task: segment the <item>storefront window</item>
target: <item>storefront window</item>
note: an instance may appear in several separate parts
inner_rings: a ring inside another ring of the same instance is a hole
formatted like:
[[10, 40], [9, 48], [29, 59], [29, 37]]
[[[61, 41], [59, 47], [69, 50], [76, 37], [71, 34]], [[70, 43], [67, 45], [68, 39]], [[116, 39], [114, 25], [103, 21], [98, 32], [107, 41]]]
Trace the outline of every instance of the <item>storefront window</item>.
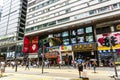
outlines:
[[61, 37], [61, 33], [57, 33], [59, 34], [54, 34], [54, 37]]
[[84, 37], [82, 36], [78, 36], [77, 39], [78, 43], [83, 42], [84, 42]]
[[78, 29], [77, 32], [78, 35], [83, 34], [84, 34], [84, 29], [82, 28], [80, 29]]
[[68, 31], [66, 31], [62, 33], [62, 37], [64, 37], [69, 36]]
[[89, 35], [87, 36], [86, 37], [86, 42], [93, 42], [93, 35]]
[[68, 45], [69, 43], [69, 38], [63, 38], [63, 43], [64, 45]]
[[71, 38], [71, 43], [74, 43], [72, 44], [76, 43], [76, 38]]
[[76, 30], [72, 30], [71, 33], [72, 36], [75, 36], [76, 34]]
[[86, 33], [91, 33], [92, 31], [92, 27], [86, 27]]

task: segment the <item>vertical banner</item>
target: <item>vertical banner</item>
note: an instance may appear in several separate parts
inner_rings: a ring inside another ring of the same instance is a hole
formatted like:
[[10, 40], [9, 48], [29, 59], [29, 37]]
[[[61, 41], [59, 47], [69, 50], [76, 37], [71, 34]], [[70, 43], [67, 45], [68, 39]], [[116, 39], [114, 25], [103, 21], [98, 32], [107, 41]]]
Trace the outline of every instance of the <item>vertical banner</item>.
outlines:
[[38, 36], [36, 36], [31, 39], [30, 50], [30, 54], [36, 54], [37, 53], [39, 48], [38, 47]]
[[29, 42], [30, 42], [29, 38], [25, 36], [24, 39], [23, 47], [22, 52], [24, 53], [28, 53], [29, 51]]

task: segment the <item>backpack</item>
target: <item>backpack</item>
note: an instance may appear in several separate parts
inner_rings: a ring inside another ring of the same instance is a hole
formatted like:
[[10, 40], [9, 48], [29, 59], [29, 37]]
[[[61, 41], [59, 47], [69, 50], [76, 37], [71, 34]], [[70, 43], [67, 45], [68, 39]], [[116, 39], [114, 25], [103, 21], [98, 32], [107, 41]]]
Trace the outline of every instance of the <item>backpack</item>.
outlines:
[[83, 69], [83, 65], [82, 64], [78, 64], [78, 68], [81, 69]]

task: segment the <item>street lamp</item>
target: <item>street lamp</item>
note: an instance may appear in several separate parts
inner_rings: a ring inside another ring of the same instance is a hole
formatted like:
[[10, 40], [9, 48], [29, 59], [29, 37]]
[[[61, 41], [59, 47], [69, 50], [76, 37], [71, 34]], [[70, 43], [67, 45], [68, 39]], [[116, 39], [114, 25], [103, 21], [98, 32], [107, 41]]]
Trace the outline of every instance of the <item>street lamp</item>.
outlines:
[[114, 55], [112, 46], [115, 46], [117, 41], [116, 41], [114, 36], [109, 36], [108, 38], [109, 40], [110, 50], [112, 54], [113, 62], [114, 64], [115, 76], [118, 77], [118, 75], [115, 62], [115, 55]]

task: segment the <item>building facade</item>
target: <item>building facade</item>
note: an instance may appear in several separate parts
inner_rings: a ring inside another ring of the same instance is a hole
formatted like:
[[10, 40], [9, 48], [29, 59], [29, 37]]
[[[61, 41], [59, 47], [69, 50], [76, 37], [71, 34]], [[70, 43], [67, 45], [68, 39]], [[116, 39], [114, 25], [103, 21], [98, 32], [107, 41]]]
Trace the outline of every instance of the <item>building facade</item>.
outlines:
[[2, 6], [0, 4], [0, 20], [1, 22], [1, 18], [2, 10]]
[[[63, 43], [60, 45], [57, 45], [57, 47], [59, 46], [59, 50], [58, 50], [61, 55], [62, 58], [61, 59], [65, 61], [70, 61], [67, 63], [71, 64], [72, 60], [75, 60], [79, 58], [79, 57], [84, 59], [87, 60], [93, 59], [97, 59], [98, 63], [103, 57], [100, 60], [99, 57], [103, 52], [103, 56], [105, 51], [108, 50], [107, 54], [108, 53], [109, 53], [110, 48], [103, 46], [104, 47], [100, 47], [99, 42], [98, 40], [100, 35], [104, 34], [108, 34], [112, 33], [119, 32], [119, 28], [117, 31], [117, 28], [120, 22], [119, 17], [120, 19], [120, 1], [118, 0], [28, 0], [27, 16], [26, 27], [26, 31], [25, 36], [27, 36], [29, 41], [29, 46], [33, 47], [31, 48], [33, 51], [34, 46], [39, 49], [40, 47], [40, 41], [43, 39], [49, 38], [50, 36], [55, 38], [59, 38]], [[37, 41], [34, 45], [33, 41], [35, 37], [37, 37]], [[32, 52], [32, 53], [37, 54], [38, 52], [38, 50], [35, 51], [37, 52]], [[50, 49], [50, 51], [53, 46], [51, 45], [49, 45]], [[31, 53], [29, 50], [27, 46], [28, 51], [27, 52], [27, 53]], [[118, 45], [117, 47], [113, 49], [119, 49]], [[68, 58], [68, 60], [64, 60], [66, 59], [67, 56]], [[53, 51], [55, 48], [54, 46], [54, 48]]]
[[1, 17], [0, 28], [0, 50], [1, 54], [5, 54], [7, 58], [12, 56], [12, 58], [14, 58], [15, 52], [15, 47], [17, 43], [17, 41], [22, 40], [24, 36], [25, 24], [26, 19], [27, 5], [27, 0], [4, 0], [3, 3], [2, 13]]

